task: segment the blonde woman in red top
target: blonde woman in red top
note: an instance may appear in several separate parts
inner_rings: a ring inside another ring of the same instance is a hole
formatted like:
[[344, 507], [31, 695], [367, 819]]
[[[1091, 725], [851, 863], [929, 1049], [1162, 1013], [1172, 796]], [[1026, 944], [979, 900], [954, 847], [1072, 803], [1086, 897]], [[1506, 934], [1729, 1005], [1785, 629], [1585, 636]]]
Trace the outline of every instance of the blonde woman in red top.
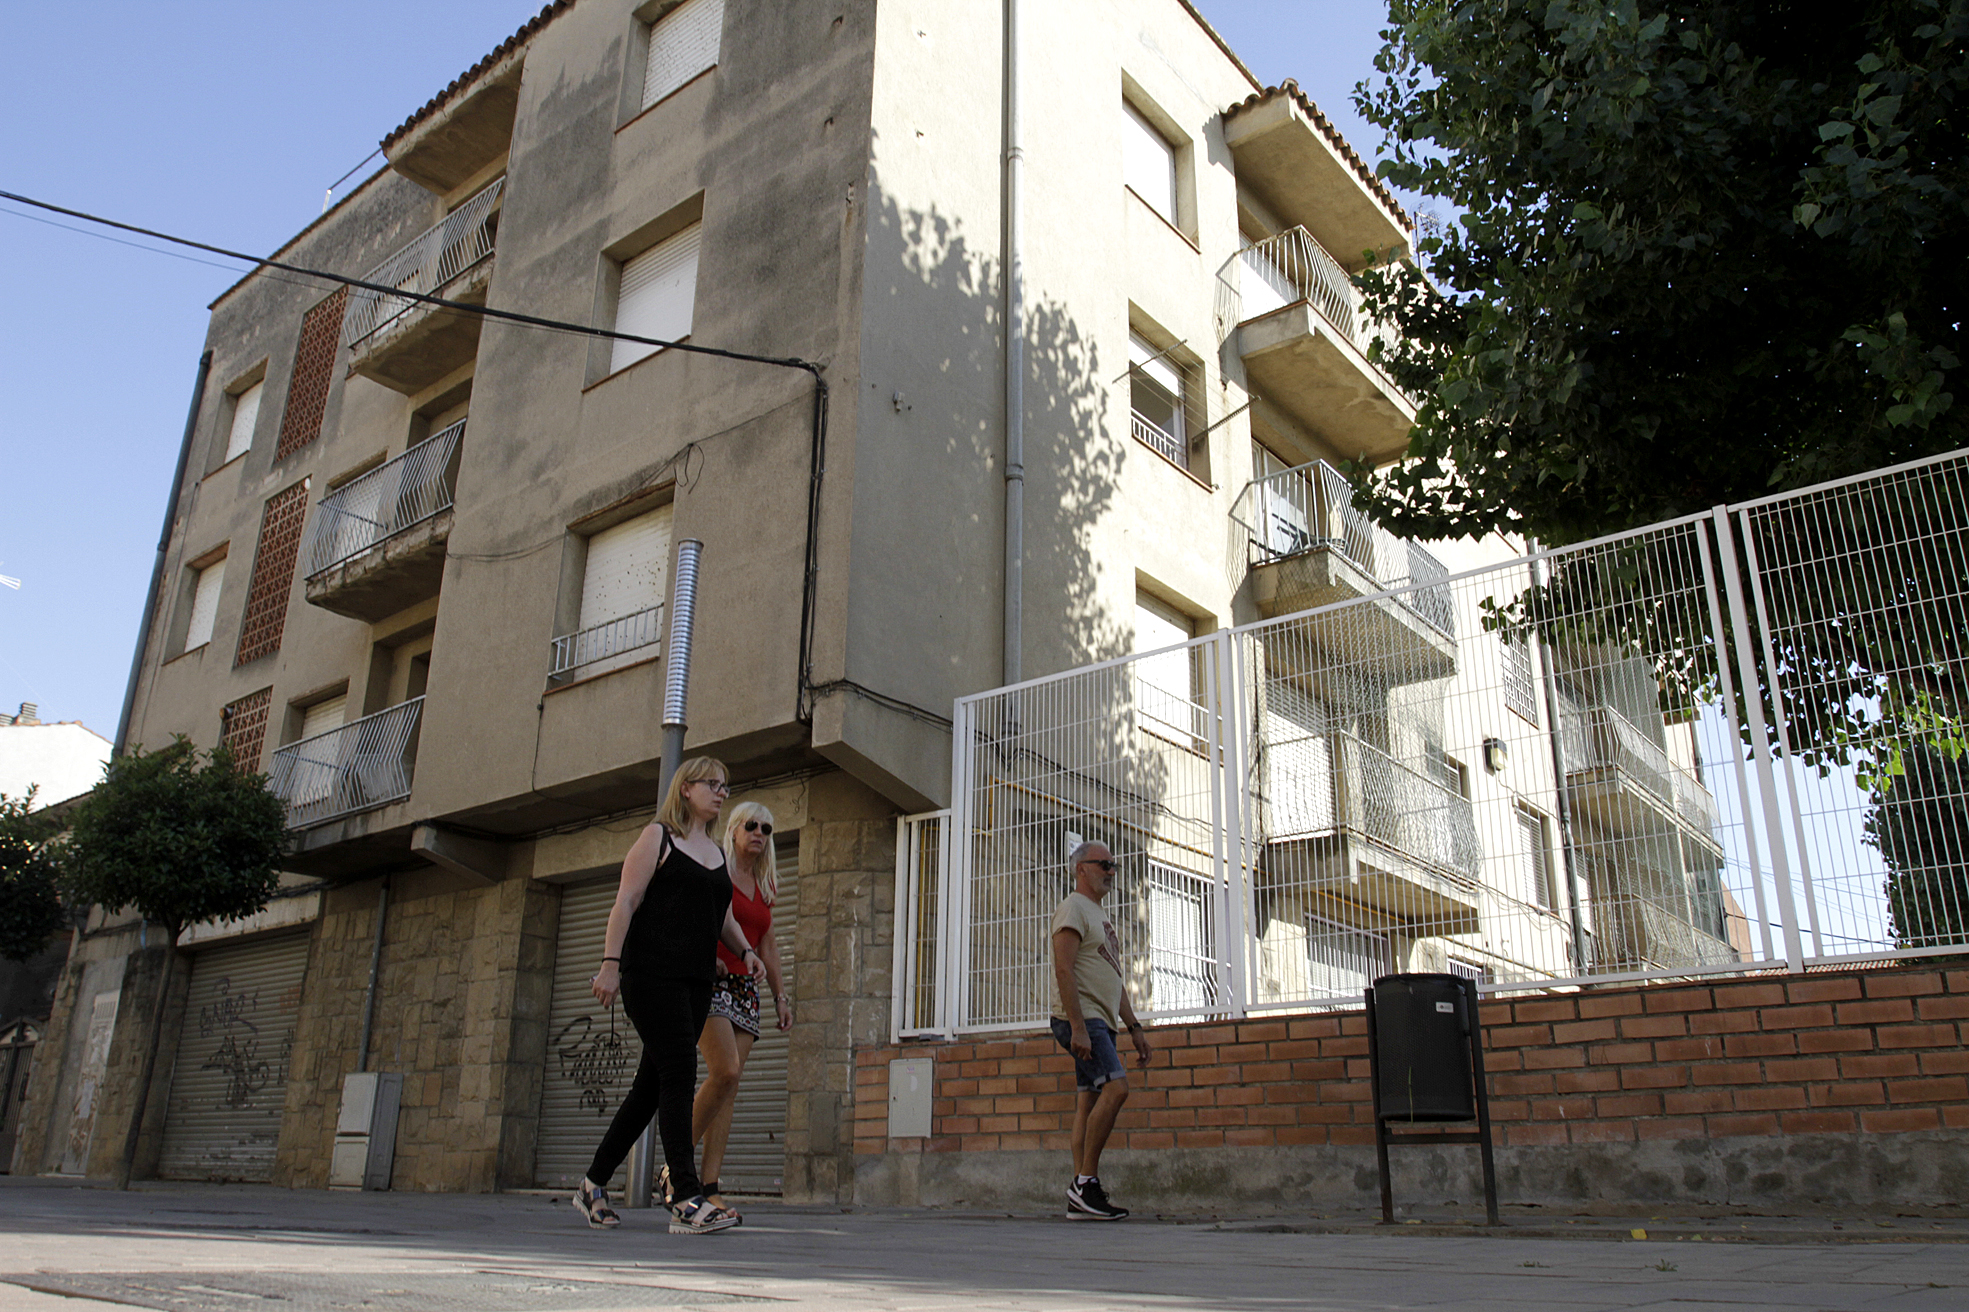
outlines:
[[[698, 1042], [707, 1075], [696, 1096], [693, 1115], [694, 1135], [702, 1141], [702, 1187], [716, 1207], [727, 1207], [720, 1194], [719, 1177], [731, 1127], [736, 1093], [747, 1059], [760, 1032], [760, 1000], [755, 976], [721, 945], [710, 1010]], [[777, 1029], [789, 1030], [794, 1020], [772, 927], [773, 905], [778, 894], [773, 815], [765, 806], [748, 800], [730, 808], [724, 839], [725, 864], [732, 888], [731, 909], [748, 942], [757, 946], [774, 999]]]

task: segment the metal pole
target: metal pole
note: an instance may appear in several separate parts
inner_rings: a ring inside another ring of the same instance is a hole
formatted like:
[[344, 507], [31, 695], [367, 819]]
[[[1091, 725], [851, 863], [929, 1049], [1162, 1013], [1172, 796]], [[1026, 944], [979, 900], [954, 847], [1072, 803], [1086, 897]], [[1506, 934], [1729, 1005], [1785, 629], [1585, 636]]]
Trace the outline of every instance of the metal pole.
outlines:
[[1024, 452], [1023, 418], [1024, 332], [1024, 282], [1022, 248], [1022, 191], [1023, 159], [1019, 51], [1019, 0], [1005, 0], [1004, 36], [1005, 122], [1004, 202], [1005, 206], [1005, 379], [1006, 430], [1003, 655], [1001, 684], [1009, 685], [1021, 681]]
[[[688, 538], [679, 544], [671, 609], [671, 629], [665, 661], [665, 684], [658, 786], [658, 797], [665, 795], [670, 782], [682, 760], [686, 732], [689, 671], [694, 635], [694, 617], [702, 542]], [[657, 1133], [652, 1123], [639, 1138], [630, 1156], [628, 1185], [623, 1204], [634, 1209], [650, 1207], [656, 1174]]]
[[[1539, 663], [1541, 688], [1546, 709], [1547, 737], [1554, 776], [1554, 795], [1559, 829], [1561, 864], [1564, 875], [1576, 974], [1584, 978], [1592, 965], [1586, 959], [1585, 942], [1574, 856], [1570, 808], [1568, 803], [1555, 679], [1550, 650], [1545, 646], [1534, 624], [1527, 640], [1531, 654]], [[1535, 561], [1528, 567], [1534, 589], [1543, 584], [1543, 573], [1539, 562]]]

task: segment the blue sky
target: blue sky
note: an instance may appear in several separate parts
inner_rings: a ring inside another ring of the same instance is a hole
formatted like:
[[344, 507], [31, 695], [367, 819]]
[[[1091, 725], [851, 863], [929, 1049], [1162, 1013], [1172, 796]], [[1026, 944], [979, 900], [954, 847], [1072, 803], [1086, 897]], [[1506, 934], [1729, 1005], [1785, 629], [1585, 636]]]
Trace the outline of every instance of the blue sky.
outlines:
[[[13, 4], [0, 24], [0, 189], [245, 251], [270, 252], [319, 214], [325, 187], [368, 156], [382, 136], [539, 10], [539, 0], [488, 0], [440, 5], [411, 0], [347, 0], [327, 6], [217, 0], [94, 5]], [[0, 201], [0, 573], [23, 580], [19, 591], [0, 588], [0, 710], [37, 701], [43, 719], [81, 720], [105, 736], [113, 735], [211, 301], [242, 272], [158, 254], [49, 226]], [[1369, 158], [1380, 138], [1353, 115], [1348, 93], [1371, 69], [1386, 11], [1380, 0], [1197, 0], [1200, 9], [1267, 84], [1293, 76]]]

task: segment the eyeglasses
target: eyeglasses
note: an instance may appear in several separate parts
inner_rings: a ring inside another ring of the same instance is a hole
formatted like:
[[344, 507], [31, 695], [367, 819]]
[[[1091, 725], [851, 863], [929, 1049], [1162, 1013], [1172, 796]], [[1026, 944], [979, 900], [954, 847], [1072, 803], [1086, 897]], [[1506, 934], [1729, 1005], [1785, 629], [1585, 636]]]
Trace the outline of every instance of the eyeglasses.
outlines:
[[689, 781], [691, 783], [706, 786], [714, 792], [723, 795], [729, 795], [730, 789], [728, 783], [722, 780], [708, 778]]
[[743, 823], [742, 827], [746, 833], [760, 832], [769, 837], [773, 832], [773, 824], [766, 822], [749, 820]]
[[1094, 865], [1109, 873], [1113, 873], [1117, 869], [1118, 863], [1112, 859], [1090, 859], [1082, 860], [1083, 865]]

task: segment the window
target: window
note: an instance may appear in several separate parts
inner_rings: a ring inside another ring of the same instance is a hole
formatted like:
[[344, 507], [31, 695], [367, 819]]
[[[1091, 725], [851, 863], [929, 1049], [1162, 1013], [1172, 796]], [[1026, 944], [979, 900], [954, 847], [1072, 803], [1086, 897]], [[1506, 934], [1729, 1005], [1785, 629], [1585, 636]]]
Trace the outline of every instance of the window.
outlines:
[[291, 807], [321, 801], [332, 793], [342, 772], [342, 753], [339, 737], [322, 742], [312, 741], [343, 726], [347, 708], [346, 690], [298, 709], [299, 725], [293, 741], [297, 748], [283, 752], [293, 760], [286, 778], [285, 797]]
[[225, 570], [225, 559], [221, 558], [196, 571], [191, 591], [192, 595], [190, 613], [183, 650], [187, 652], [209, 643], [211, 639]]
[[233, 396], [228, 438], [222, 463], [228, 463], [242, 455], [250, 448], [258, 417], [264, 382], [257, 381]]
[[[691, 333], [701, 224], [694, 224], [622, 263], [614, 326], [615, 331], [668, 341], [682, 340]], [[647, 344], [617, 340], [613, 343], [610, 372], [621, 370], [661, 349]]]
[[1205, 1009], [1215, 1005], [1218, 997], [1214, 883], [1209, 877], [1151, 860], [1148, 864], [1151, 995], [1151, 1007], [1162, 1012]]
[[1255, 439], [1251, 443], [1254, 501], [1253, 512], [1256, 516], [1257, 546], [1270, 558], [1284, 558], [1306, 551], [1312, 546], [1316, 489], [1306, 468], [1293, 466]]
[[1263, 820], [1267, 840], [1274, 842], [1332, 832], [1338, 826], [1338, 792], [1334, 766], [1335, 728], [1327, 708], [1301, 688], [1280, 678], [1266, 682], [1262, 732], [1262, 781], [1264, 808]]
[[1389, 970], [1390, 961], [1386, 936], [1377, 932], [1359, 929], [1314, 915], [1307, 915], [1307, 945], [1309, 969], [1309, 994], [1314, 997], [1358, 999], [1373, 980]]
[[672, 506], [666, 505], [599, 530], [587, 537], [580, 598], [574, 631], [555, 640], [550, 674], [558, 678], [578, 671], [585, 677], [630, 664], [638, 650], [654, 647], [660, 640], [671, 542]]
[[650, 25], [647, 63], [640, 106], [645, 108], [658, 102], [718, 62], [725, 0], [685, 0], [666, 11]]
[[1503, 689], [1507, 708], [1535, 726], [1539, 723], [1535, 683], [1528, 637], [1507, 633], [1500, 634], [1503, 650]]
[[1129, 340], [1131, 431], [1135, 438], [1184, 469], [1192, 469], [1192, 441], [1204, 426], [1193, 419], [1195, 404], [1202, 392], [1198, 369], [1174, 357], [1174, 348], [1158, 349], [1138, 333], [1131, 332]]
[[[1134, 661], [1137, 707], [1142, 727], [1187, 747], [1195, 747], [1201, 738], [1202, 708], [1195, 704], [1196, 652], [1194, 648], [1178, 648]], [[1137, 593], [1134, 651], [1143, 652], [1187, 642], [1194, 636], [1192, 620], [1172, 606], [1146, 593]]]
[[1549, 910], [1557, 903], [1550, 861], [1548, 824], [1543, 814], [1520, 802], [1514, 809], [1518, 842], [1518, 859], [1522, 894], [1528, 904]]
[[1177, 154], [1175, 146], [1134, 106], [1124, 101], [1123, 148], [1124, 182], [1132, 191], [1172, 225], [1177, 225]]
[[1241, 301], [1239, 322], [1248, 321], [1302, 299], [1304, 295], [1280, 267], [1280, 246], [1290, 238], [1273, 239], [1257, 238], [1241, 231], [1239, 292]]

